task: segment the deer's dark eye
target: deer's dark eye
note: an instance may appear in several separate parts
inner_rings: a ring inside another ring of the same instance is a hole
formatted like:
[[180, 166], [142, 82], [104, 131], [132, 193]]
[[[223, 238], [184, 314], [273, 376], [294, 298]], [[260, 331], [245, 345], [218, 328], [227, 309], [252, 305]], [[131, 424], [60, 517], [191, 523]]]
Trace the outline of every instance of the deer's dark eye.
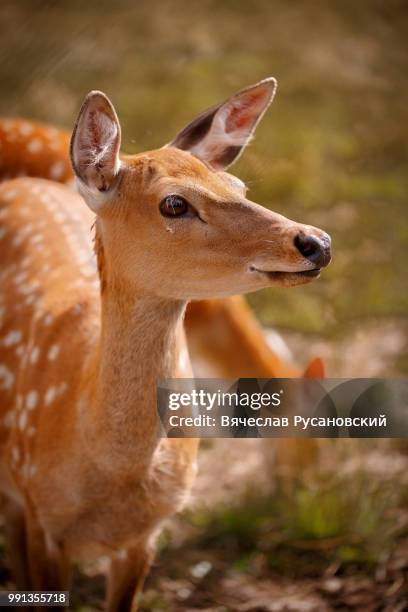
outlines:
[[160, 211], [163, 216], [168, 217], [179, 217], [186, 214], [189, 209], [189, 204], [185, 199], [180, 196], [176, 195], [169, 195], [161, 201], [160, 206]]

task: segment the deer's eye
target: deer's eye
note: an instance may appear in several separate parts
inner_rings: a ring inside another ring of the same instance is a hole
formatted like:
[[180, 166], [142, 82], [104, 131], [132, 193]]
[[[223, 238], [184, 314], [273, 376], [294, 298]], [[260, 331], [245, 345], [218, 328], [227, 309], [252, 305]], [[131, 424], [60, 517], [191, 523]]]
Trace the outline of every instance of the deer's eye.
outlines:
[[176, 195], [169, 195], [161, 201], [160, 206], [160, 211], [163, 216], [168, 217], [179, 217], [185, 215], [189, 210], [189, 204], [185, 199], [180, 196]]

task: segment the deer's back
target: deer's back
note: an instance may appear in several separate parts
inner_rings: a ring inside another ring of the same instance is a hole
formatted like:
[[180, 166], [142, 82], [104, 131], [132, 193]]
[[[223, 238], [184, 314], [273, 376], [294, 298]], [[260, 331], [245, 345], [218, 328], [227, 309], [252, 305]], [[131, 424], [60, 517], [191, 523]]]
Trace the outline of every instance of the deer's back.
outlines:
[[53, 445], [63, 447], [63, 439], [69, 426], [64, 420], [67, 405], [76, 400], [81, 366], [98, 332], [98, 280], [92, 249], [91, 232], [92, 217], [79, 196], [63, 186], [42, 179], [20, 178], [0, 184], [0, 417], [1, 486], [10, 485], [10, 468], [13, 480], [23, 487], [28, 480], [35, 477], [42, 450]]

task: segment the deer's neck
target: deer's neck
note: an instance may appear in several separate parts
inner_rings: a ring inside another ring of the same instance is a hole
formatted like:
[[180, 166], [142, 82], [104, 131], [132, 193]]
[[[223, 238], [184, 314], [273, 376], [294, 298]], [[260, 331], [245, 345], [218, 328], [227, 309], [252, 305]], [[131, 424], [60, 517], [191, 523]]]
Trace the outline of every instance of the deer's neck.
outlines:
[[115, 290], [106, 288], [102, 297], [102, 321], [100, 342], [91, 360], [82, 418], [84, 439], [98, 461], [113, 469], [117, 467], [122, 470], [142, 468], [150, 462], [157, 443], [156, 391], [157, 379], [176, 376], [180, 353], [185, 347], [183, 325], [184, 303], [164, 300], [157, 297], [139, 295], [124, 299]]

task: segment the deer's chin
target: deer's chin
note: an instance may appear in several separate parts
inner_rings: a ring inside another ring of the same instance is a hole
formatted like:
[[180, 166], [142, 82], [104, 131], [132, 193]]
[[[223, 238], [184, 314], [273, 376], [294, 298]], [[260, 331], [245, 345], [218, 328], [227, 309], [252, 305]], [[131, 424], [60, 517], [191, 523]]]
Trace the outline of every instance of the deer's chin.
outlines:
[[269, 281], [267, 285], [274, 286], [279, 286], [288, 287], [306, 284], [319, 277], [322, 269], [318, 268], [313, 269], [293, 272], [277, 271], [266, 271], [253, 267], [250, 269], [262, 276], [265, 280]]

